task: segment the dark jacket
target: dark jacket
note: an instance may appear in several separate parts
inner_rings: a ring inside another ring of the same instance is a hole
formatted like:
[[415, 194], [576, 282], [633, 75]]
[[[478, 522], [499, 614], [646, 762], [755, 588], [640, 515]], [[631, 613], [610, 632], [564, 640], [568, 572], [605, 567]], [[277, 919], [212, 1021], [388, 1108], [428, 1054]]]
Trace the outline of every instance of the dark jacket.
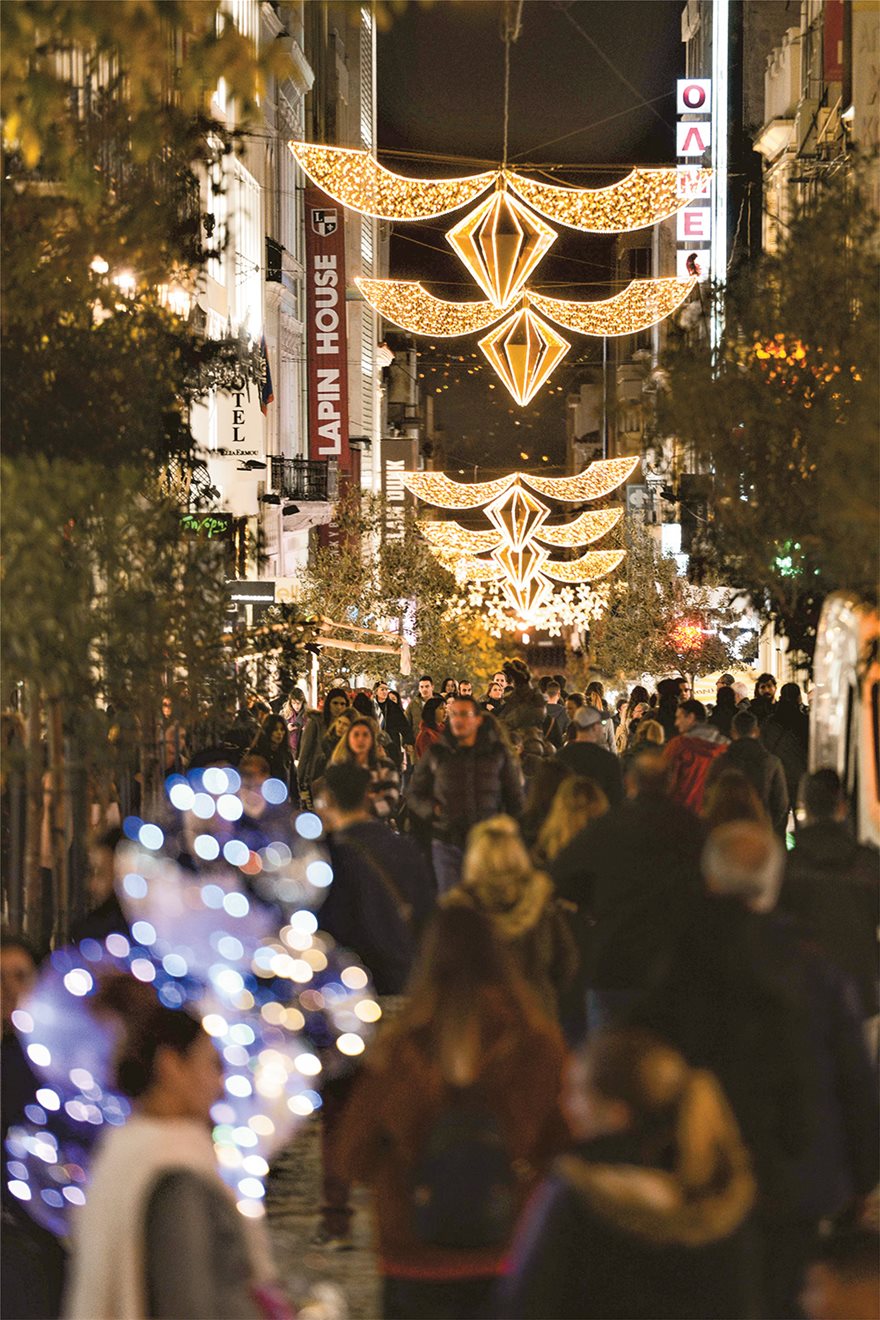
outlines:
[[599, 744], [580, 741], [576, 741], [563, 746], [557, 754], [557, 759], [574, 774], [589, 778], [599, 785], [605, 793], [611, 806], [617, 806], [623, 799], [623, 785], [621, 767], [618, 757]]
[[377, 993], [384, 996], [404, 993], [416, 948], [418, 935], [433, 906], [433, 882], [420, 851], [410, 839], [395, 834], [379, 821], [358, 822], [327, 836], [334, 879], [320, 912], [320, 926], [342, 946], [353, 950], [372, 974]]
[[880, 922], [880, 859], [875, 849], [858, 844], [845, 823], [828, 820], [807, 825], [798, 831], [794, 850], [789, 854], [779, 906], [800, 922], [804, 931], [856, 983], [865, 1016], [870, 1018], [880, 1011], [878, 992], [878, 948], [877, 929]]
[[754, 1194], [747, 1155], [732, 1122], [720, 1175], [700, 1192], [683, 1186], [674, 1170], [647, 1164], [632, 1137], [626, 1133], [596, 1138], [560, 1160], [534, 1196], [521, 1220], [508, 1264], [508, 1276], [500, 1288], [496, 1314], [510, 1320], [738, 1320], [753, 1313], [748, 1258], [748, 1216]]
[[388, 754], [396, 767], [400, 769], [403, 757], [403, 747], [413, 745], [413, 730], [401, 706], [389, 697], [383, 702], [375, 702], [379, 715], [380, 728], [388, 740], [387, 748]]
[[761, 741], [768, 751], [778, 757], [783, 767], [790, 802], [793, 807], [797, 804], [800, 782], [808, 767], [809, 716], [805, 711], [799, 712], [786, 707], [775, 706], [761, 728]]
[[526, 730], [532, 728], [543, 729], [546, 715], [546, 704], [540, 691], [529, 684], [519, 684], [509, 691], [498, 713], [499, 717], [510, 730]]
[[779, 758], [769, 753], [757, 738], [742, 738], [732, 742], [724, 755], [716, 759], [710, 767], [706, 779], [706, 787], [712, 784], [722, 771], [732, 769], [741, 772], [751, 783], [767, 812], [774, 830], [781, 838], [785, 835], [789, 809], [789, 797], [784, 770]]
[[691, 902], [700, 891], [699, 863], [704, 837], [702, 823], [663, 794], [643, 793], [590, 822], [553, 861], [550, 871], [559, 895], [578, 906], [577, 928], [583, 952], [586, 983], [595, 988], [631, 988], [644, 985], [664, 962], [689, 915]]
[[680, 939], [671, 965], [635, 1014], [638, 1021], [673, 1042], [693, 1066], [710, 1069], [719, 1079], [753, 1157], [762, 1214], [771, 1221], [814, 1220], [839, 1214], [855, 1196], [866, 1193], [875, 1181], [878, 1155], [875, 1082], [861, 1030], [861, 1019], [852, 984], [818, 951], [805, 946], [793, 922], [781, 915], [752, 913], [735, 899], [706, 899], [696, 909], [693, 922]]
[[445, 729], [442, 740], [430, 747], [416, 765], [407, 798], [408, 807], [415, 815], [433, 822], [435, 838], [463, 847], [470, 829], [476, 823], [498, 813], [519, 817], [523, 807], [523, 797], [519, 770], [492, 718], [485, 715], [473, 747], [460, 747], [450, 728]]
[[321, 712], [310, 709], [306, 714], [305, 719], [300, 735], [298, 748], [297, 771], [301, 790], [306, 791], [320, 772], [319, 763], [322, 759], [322, 740], [326, 732]]

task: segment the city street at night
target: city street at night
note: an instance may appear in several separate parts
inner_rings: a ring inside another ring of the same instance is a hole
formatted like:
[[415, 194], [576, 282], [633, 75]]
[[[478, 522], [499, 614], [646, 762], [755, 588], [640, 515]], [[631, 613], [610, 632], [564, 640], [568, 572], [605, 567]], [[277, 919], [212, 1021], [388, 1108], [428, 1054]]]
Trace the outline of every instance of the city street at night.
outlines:
[[0, 269], [0, 747], [0, 1320], [880, 1320], [880, 120], [880, 0], [6, 0], [0, 7], [2, 265]]

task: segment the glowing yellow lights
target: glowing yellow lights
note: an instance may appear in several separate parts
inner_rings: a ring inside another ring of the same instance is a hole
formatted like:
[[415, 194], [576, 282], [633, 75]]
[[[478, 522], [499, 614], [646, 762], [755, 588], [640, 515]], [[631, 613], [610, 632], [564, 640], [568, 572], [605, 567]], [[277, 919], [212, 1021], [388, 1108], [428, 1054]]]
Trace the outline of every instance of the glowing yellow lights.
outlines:
[[605, 576], [619, 566], [624, 557], [624, 550], [614, 551], [590, 551], [574, 561], [548, 561], [544, 569], [545, 575], [556, 581], [567, 583], [591, 581]]
[[446, 238], [475, 280], [498, 309], [504, 309], [522, 288], [525, 282], [557, 237], [552, 229], [503, 190], [498, 190], [447, 233]]
[[424, 289], [421, 283], [412, 281], [371, 279], [357, 277], [355, 282], [366, 300], [376, 311], [395, 324], [414, 333], [442, 337], [453, 337], [477, 332], [486, 328], [499, 319], [501, 312], [490, 302], [449, 302], [435, 297]]
[[711, 170], [680, 171], [674, 168], [650, 169], [635, 168], [625, 178], [599, 189], [565, 187], [528, 179], [518, 174], [506, 173], [504, 178], [520, 197], [546, 218], [569, 227], [596, 233], [612, 233], [627, 232], [649, 227], [674, 214], [695, 197], [703, 194], [711, 177]]
[[622, 516], [622, 508], [585, 512], [568, 524], [542, 527], [539, 538], [544, 545], [569, 548], [590, 544], [605, 535], [616, 526]]
[[531, 492], [537, 490], [555, 500], [584, 502], [610, 493], [632, 474], [638, 459], [621, 459], [596, 462], [574, 478], [544, 478], [517, 472], [496, 481], [463, 485], [439, 473], [406, 473], [405, 486], [423, 500], [449, 508], [484, 508], [496, 532], [473, 532], [456, 523], [419, 523], [437, 556], [450, 564], [459, 580], [473, 583], [498, 582], [503, 601], [519, 620], [537, 619], [547, 613], [554, 583], [581, 584], [604, 577], [618, 567], [624, 557], [623, 550], [589, 551], [574, 560], [551, 560], [546, 545], [572, 549], [598, 539], [612, 529], [622, 516], [620, 508], [585, 512], [567, 524], [547, 525], [550, 507]]
[[559, 502], [585, 502], [604, 497], [628, 480], [641, 460], [637, 457], [596, 461], [592, 463], [581, 473], [571, 477], [547, 478], [523, 473], [523, 478], [532, 489]]
[[436, 552], [453, 556], [488, 553], [501, 543], [500, 533], [493, 532], [471, 531], [454, 522], [434, 522], [423, 520], [418, 522], [418, 528]]
[[479, 341], [479, 346], [513, 397], [521, 406], [525, 406], [540, 389], [569, 348], [571, 344], [526, 306], [511, 316]]
[[632, 281], [624, 290], [608, 299], [588, 302], [560, 300], [530, 291], [529, 297], [534, 306], [559, 325], [582, 334], [611, 337], [634, 334], [651, 326], [673, 313], [684, 301], [696, 284], [695, 279], [679, 280], [673, 276], [661, 279]]
[[440, 179], [409, 178], [387, 170], [366, 151], [290, 141], [289, 147], [302, 169], [322, 191], [343, 205], [364, 214], [387, 220], [418, 221], [441, 216], [470, 203], [498, 179], [498, 171], [494, 170], [467, 177]]

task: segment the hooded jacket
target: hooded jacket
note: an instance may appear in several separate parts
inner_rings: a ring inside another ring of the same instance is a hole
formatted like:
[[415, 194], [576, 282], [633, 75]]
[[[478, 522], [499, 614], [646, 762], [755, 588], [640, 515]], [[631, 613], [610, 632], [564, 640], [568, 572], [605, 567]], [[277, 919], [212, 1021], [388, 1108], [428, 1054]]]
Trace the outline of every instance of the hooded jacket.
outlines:
[[510, 730], [543, 729], [546, 717], [546, 705], [542, 693], [528, 683], [519, 683], [513, 687], [505, 698], [497, 715]]
[[668, 1159], [647, 1164], [632, 1136], [626, 1133], [596, 1138], [560, 1160], [533, 1199], [514, 1242], [498, 1313], [512, 1320], [552, 1317], [562, 1320], [649, 1320], [746, 1316], [753, 1314], [747, 1257], [748, 1242], [746, 1222], [755, 1193], [748, 1158], [732, 1118], [728, 1117], [726, 1130], [720, 1133], [706, 1176], [698, 1180], [685, 1177]]
[[698, 814], [702, 807], [707, 774], [714, 759], [725, 752], [729, 744], [728, 740], [707, 722], [694, 725], [686, 734], [673, 737], [664, 750], [664, 759], [668, 774], [668, 791], [672, 799]]
[[433, 822], [434, 837], [463, 848], [471, 826], [500, 812], [517, 818], [524, 808], [520, 772], [492, 717], [484, 716], [473, 747], [460, 746], [450, 728], [445, 729], [441, 740], [430, 747], [416, 765], [407, 799], [408, 808], [417, 816]]
[[578, 952], [568, 921], [555, 897], [552, 883], [546, 874], [535, 870], [529, 876], [513, 878], [508, 883], [490, 878], [457, 886], [446, 896], [445, 903], [459, 903], [473, 906], [491, 918], [497, 934], [509, 948], [549, 1016], [555, 1017], [558, 1011], [558, 997], [573, 981], [578, 961]]

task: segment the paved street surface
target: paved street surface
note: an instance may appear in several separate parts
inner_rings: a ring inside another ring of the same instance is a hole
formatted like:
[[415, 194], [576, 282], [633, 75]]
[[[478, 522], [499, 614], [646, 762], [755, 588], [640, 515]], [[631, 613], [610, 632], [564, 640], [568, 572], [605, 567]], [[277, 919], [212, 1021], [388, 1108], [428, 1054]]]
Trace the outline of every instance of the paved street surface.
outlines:
[[299, 1304], [321, 1283], [331, 1283], [344, 1292], [350, 1320], [376, 1320], [379, 1315], [379, 1287], [372, 1248], [368, 1194], [362, 1189], [355, 1190], [354, 1250], [336, 1253], [310, 1244], [318, 1225], [318, 1209], [320, 1205], [320, 1127], [317, 1119], [306, 1124], [289, 1147], [280, 1153], [273, 1166], [267, 1192], [268, 1221], [276, 1260], [282, 1281], [290, 1297]]

